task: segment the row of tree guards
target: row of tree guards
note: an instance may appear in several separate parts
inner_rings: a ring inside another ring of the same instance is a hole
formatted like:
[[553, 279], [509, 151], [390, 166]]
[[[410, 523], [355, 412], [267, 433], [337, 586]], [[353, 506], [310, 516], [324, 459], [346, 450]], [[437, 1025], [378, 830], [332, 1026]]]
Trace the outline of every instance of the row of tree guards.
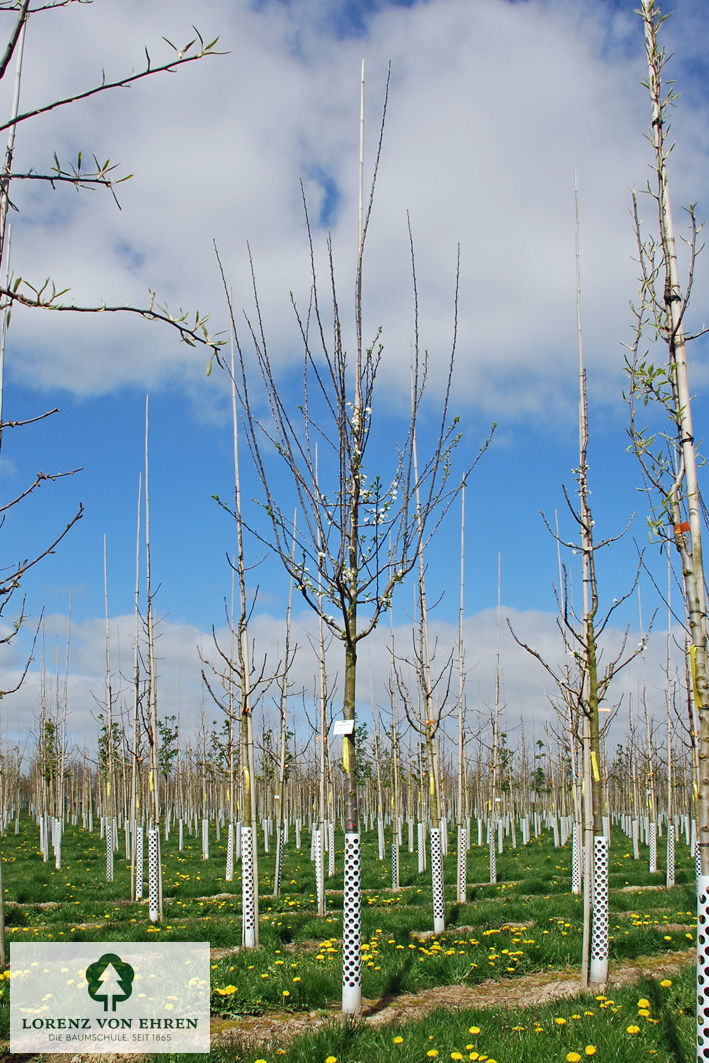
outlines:
[[[291, 757], [292, 733], [286, 732], [282, 768], [271, 731], [263, 731], [258, 771], [252, 785], [258, 815], [250, 824], [241, 819], [249, 759], [240, 746], [229, 747], [229, 728], [204, 730], [197, 744], [182, 751], [174, 718], [160, 721], [162, 770], [156, 784], [130, 754], [125, 732], [115, 724], [112, 738], [104, 725], [99, 736], [99, 769], [94, 771], [87, 760], [65, 764], [56, 722], [44, 717], [36, 757], [28, 778], [23, 777], [18, 756], [6, 755], [1, 779], [6, 825], [28, 803], [37, 819], [41, 857], [61, 866], [62, 827], [67, 822], [99, 835], [105, 842], [107, 882], [113, 880], [115, 858], [130, 863], [130, 896], [134, 900], [148, 899], [148, 918], [157, 922], [163, 918], [159, 832], [179, 850], [201, 844], [202, 859], [210, 860], [210, 841], [226, 845], [225, 880], [230, 883], [241, 860], [244, 947], [258, 945], [258, 850], [276, 854], [271, 894], [280, 896], [284, 848], [310, 852], [318, 914], [326, 914], [326, 880], [337, 874], [335, 823], [344, 831], [346, 806], [342, 772], [326, 735], [311, 758]], [[431, 777], [426, 770], [426, 742], [417, 737], [414, 747], [395, 731], [374, 735], [372, 760], [359, 764], [359, 806], [364, 830], [375, 832], [377, 859], [391, 859], [391, 890], [399, 890], [399, 850], [416, 853], [420, 875], [431, 869], [434, 932], [445, 930], [442, 858], [453, 845], [457, 854], [456, 900], [467, 901], [467, 856], [472, 846], [489, 850], [489, 882], [497, 882], [497, 855], [526, 844], [545, 829], [552, 833], [554, 847], [570, 845], [570, 889], [580, 894], [584, 878], [581, 751], [574, 737], [552, 748], [541, 741], [513, 750], [493, 719], [491, 744], [477, 735], [477, 757], [465, 757], [456, 768], [453, 756], [433, 757], [438, 769]], [[602, 833], [594, 836], [588, 981], [601, 984], [607, 977], [608, 850], [611, 820], [621, 825], [637, 860], [641, 843], [648, 846], [650, 872], [658, 871], [658, 842], [665, 837], [667, 886], [675, 884], [675, 847], [680, 840], [696, 853], [696, 822], [693, 814], [692, 747], [681, 745], [659, 760], [649, 729], [649, 743], [618, 747], [614, 758], [604, 757]]]

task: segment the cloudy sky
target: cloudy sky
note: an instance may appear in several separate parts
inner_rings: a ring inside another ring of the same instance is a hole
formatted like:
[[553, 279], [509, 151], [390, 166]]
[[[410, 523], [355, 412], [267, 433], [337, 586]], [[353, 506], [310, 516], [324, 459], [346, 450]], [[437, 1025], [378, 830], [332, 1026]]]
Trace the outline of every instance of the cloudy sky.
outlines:
[[[133, 178], [119, 188], [120, 211], [106, 193], [24, 182], [13, 185], [11, 271], [38, 287], [49, 276], [78, 305], [145, 304], [150, 289], [171, 307], [210, 313], [214, 332], [228, 327], [213, 243], [217, 241], [237, 309], [252, 306], [247, 243], [254, 258], [261, 307], [273, 360], [286, 373], [301, 357], [290, 294], [303, 306], [310, 282], [300, 183], [305, 187], [321, 277], [330, 231], [347, 344], [352, 342], [361, 62], [366, 59], [365, 171], [371, 174], [389, 62], [391, 85], [379, 179], [365, 257], [364, 333], [372, 337], [381, 326], [384, 350], [373, 417], [392, 448], [403, 423], [413, 329], [407, 211], [415, 243], [422, 343], [431, 358], [429, 410], [433, 420], [451, 340], [457, 246], [461, 256], [457, 360], [453, 404], [463, 431], [457, 460], [461, 471], [496, 422], [495, 439], [471, 478], [466, 504], [465, 628], [468, 705], [472, 718], [485, 717], [493, 697], [498, 553], [502, 563], [502, 669], [510, 732], [522, 717], [541, 735], [552, 686], [539, 665], [514, 646], [503, 619], [552, 659], [560, 657], [555, 622], [556, 548], [538, 513], [559, 514], [564, 537], [576, 535], [560, 490], [577, 462], [577, 367], [574, 244], [574, 170], [580, 187], [582, 306], [590, 398], [592, 503], [599, 535], [616, 535], [635, 512], [630, 534], [599, 561], [602, 598], [609, 604], [633, 583], [637, 544], [647, 544], [647, 504], [627, 442], [622, 344], [633, 336], [629, 304], [638, 290], [629, 194], [651, 177], [642, 29], [633, 0], [306, 0], [202, 0], [197, 29], [226, 53], [25, 122], [17, 130], [15, 169], [45, 173], [54, 156], [110, 159]], [[161, 709], [189, 720], [200, 713], [198, 644], [209, 645], [212, 625], [223, 630], [235, 529], [211, 497], [232, 490], [231, 441], [227, 380], [216, 370], [208, 377], [206, 352], [181, 345], [169, 329], [124, 317], [65, 315], [17, 310], [8, 333], [3, 417], [18, 421], [59, 406], [61, 412], [36, 425], [5, 432], [0, 469], [3, 502], [20, 494], [36, 474], [81, 469], [75, 476], [47, 484], [8, 515], [3, 531], [5, 565], [43, 550], [83, 502], [85, 517], [25, 581], [28, 617], [46, 610], [44, 655], [49, 676], [63, 661], [71, 597], [70, 728], [90, 741], [103, 688], [103, 539], [106, 535], [116, 686], [131, 660], [137, 483], [143, 461], [145, 396], [149, 392], [152, 579], [159, 585]], [[20, 102], [23, 112], [142, 67], [146, 46], [155, 65], [192, 37], [195, 6], [186, 0], [98, 0], [36, 15], [28, 27]], [[700, 0], [677, 0], [664, 32], [680, 97], [673, 119], [672, 189], [678, 225], [683, 203], [707, 203], [709, 8]], [[459, 510], [454, 506], [428, 556], [429, 594], [442, 658], [455, 635], [459, 593]], [[288, 587], [278, 562], [249, 539], [258, 650], [278, 656]], [[642, 577], [643, 623], [661, 606], [645, 664], [652, 698], [661, 707], [665, 613], [650, 579]], [[2, 733], [32, 728], [39, 709], [39, 651], [22, 692], [2, 701]], [[361, 647], [361, 697], [387, 703], [386, 629]], [[295, 689], [311, 690], [316, 668], [308, 640], [314, 620], [297, 601]], [[395, 606], [394, 627], [401, 646], [408, 646], [414, 591], [405, 584]], [[693, 349], [698, 435], [707, 407], [701, 341]], [[691, 328], [708, 318], [706, 262], [699, 261]], [[2, 657], [9, 687], [27, 651], [29, 626]], [[628, 622], [638, 643], [636, 600], [609, 630], [608, 657]], [[619, 678], [616, 694], [637, 704], [640, 668]], [[664, 561], [652, 547], [645, 557], [655, 580], [665, 585]], [[247, 463], [244, 473], [247, 504], [259, 491]], [[11, 75], [0, 84], [4, 113], [9, 113]], [[652, 201], [640, 194], [641, 218], [652, 225]], [[578, 555], [565, 557], [576, 580]]]

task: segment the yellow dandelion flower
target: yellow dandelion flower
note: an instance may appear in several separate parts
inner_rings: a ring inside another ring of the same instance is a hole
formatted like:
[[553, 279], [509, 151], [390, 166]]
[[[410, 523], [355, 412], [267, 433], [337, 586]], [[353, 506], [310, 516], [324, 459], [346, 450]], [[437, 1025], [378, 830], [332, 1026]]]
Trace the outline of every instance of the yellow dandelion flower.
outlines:
[[437, 1057], [439, 1053], [437, 1049], [431, 1049], [427, 1051], [427, 1055], [428, 1057], [433, 1058]]
[[566, 1054], [566, 1059], [567, 1063], [580, 1063], [582, 1058], [580, 1054], [576, 1051], [572, 1051]]
[[628, 1034], [635, 1035], [640, 1032], [640, 1027], [636, 1025], [630, 1025], [626, 1027], [626, 1031]]
[[637, 1002], [638, 1008], [647, 1009], [651, 1007], [650, 1001], [645, 998], [640, 998]]
[[450, 1058], [457, 1061], [462, 1060], [464, 1058], [462, 1053], [458, 1051], [455, 1051], [451, 1053]]
[[585, 1047], [585, 1056], [591, 1056], [595, 1054], [597, 1050], [595, 1045], [590, 1044]]
[[480, 1028], [476, 1026], [471, 1026], [468, 1032], [475, 1035], [480, 1033]]
[[554, 1019], [554, 1023], [560, 1026], [562, 1026], [566, 1024], [566, 1019], [562, 1017], [555, 1017]]
[[393, 1043], [396, 1044], [402, 1044], [404, 1040], [402, 1036], [401, 1036], [396, 1035], [393, 1039]]
[[664, 979], [659, 982], [661, 987], [666, 988], [670, 987], [672, 984], [672, 980], [670, 979]]

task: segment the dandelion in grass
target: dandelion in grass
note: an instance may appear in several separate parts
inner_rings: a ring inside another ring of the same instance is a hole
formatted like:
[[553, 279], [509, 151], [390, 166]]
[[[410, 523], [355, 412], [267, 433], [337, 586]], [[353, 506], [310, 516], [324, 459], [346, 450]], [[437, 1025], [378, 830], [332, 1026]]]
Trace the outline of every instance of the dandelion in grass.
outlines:
[[579, 1052], [571, 1051], [565, 1056], [567, 1063], [580, 1063], [582, 1058]]
[[595, 1045], [590, 1044], [586, 1046], [584, 1051], [586, 1056], [590, 1056], [595, 1055], [597, 1050]]
[[450, 1058], [457, 1061], [462, 1060], [464, 1058], [462, 1053], [458, 1051], [455, 1051], [451, 1053]]
[[327, 1057], [326, 1058], [324, 1062], [325, 1063], [337, 1063], [337, 1057], [332, 1055], [331, 1055]]
[[631, 1035], [637, 1035], [640, 1031], [640, 1027], [634, 1024], [632, 1024], [626, 1027], [626, 1032]]
[[664, 988], [669, 988], [672, 984], [672, 980], [670, 979], [664, 979], [660, 981], [659, 985]]
[[427, 1055], [429, 1058], [433, 1058], [438, 1057], [439, 1053], [437, 1049], [431, 1049], [427, 1051]]
[[398, 1035], [393, 1038], [393, 1043], [399, 1045], [403, 1043], [403, 1037], [399, 1035]]
[[567, 1025], [566, 1024], [566, 1019], [562, 1017], [555, 1017], [554, 1019], [554, 1023], [559, 1026]]
[[637, 1002], [638, 1008], [643, 1009], [648, 1009], [652, 1006], [649, 1000], [645, 998], [640, 998]]
[[480, 1033], [480, 1028], [476, 1026], [471, 1026], [468, 1032], [471, 1034], [475, 1035]]

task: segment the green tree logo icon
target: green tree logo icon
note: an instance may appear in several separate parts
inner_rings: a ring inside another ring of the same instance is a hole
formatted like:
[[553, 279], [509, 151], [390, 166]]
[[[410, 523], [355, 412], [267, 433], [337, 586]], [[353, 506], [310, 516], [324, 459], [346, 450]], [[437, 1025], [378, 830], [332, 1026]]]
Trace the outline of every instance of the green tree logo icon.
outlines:
[[104, 1011], [116, 1011], [116, 1003], [129, 999], [131, 995], [134, 976], [134, 970], [131, 965], [121, 960], [117, 954], [107, 953], [102, 955], [99, 959], [87, 967], [85, 974], [88, 984], [88, 994], [96, 1001], [103, 1000]]

